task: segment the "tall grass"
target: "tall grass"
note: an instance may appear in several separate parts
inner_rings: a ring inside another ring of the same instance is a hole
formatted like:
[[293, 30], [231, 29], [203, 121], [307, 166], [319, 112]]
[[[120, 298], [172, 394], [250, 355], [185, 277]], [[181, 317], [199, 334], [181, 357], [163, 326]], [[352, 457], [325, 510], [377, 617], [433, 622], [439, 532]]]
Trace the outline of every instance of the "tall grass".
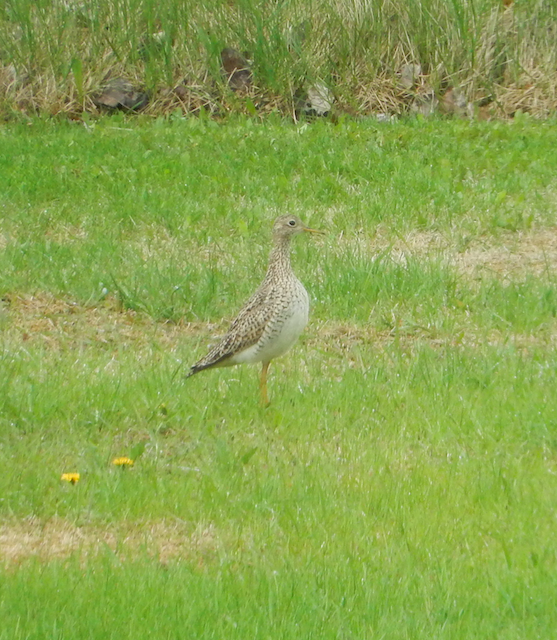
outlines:
[[[7, 0], [0, 9], [0, 101], [5, 113], [34, 110], [77, 113], [95, 109], [91, 99], [109, 76], [126, 76], [151, 94], [151, 112], [167, 112], [174, 109], [197, 110], [203, 105], [215, 112], [246, 108], [244, 98], [237, 99], [225, 88], [220, 69], [220, 51], [226, 46], [247, 52], [253, 63], [254, 83], [250, 98], [263, 113], [275, 108], [292, 113], [295, 93], [318, 81], [329, 85], [336, 97], [338, 110], [361, 113], [404, 110], [409, 98], [397, 82], [402, 64], [420, 63], [422, 71], [416, 92], [432, 87], [440, 92], [453, 85], [462, 88], [470, 101], [494, 101], [500, 112], [511, 113], [519, 108], [547, 116], [557, 103], [554, 87], [557, 59], [553, 42], [557, 8], [552, 1], [516, 2], [506, 9], [499, 0], [296, 0], [281, 2], [258, 0], [183, 2], [175, 0], [100, 0], [92, 4], [69, 0]], [[186, 89], [178, 96], [170, 90], [182, 83]]]

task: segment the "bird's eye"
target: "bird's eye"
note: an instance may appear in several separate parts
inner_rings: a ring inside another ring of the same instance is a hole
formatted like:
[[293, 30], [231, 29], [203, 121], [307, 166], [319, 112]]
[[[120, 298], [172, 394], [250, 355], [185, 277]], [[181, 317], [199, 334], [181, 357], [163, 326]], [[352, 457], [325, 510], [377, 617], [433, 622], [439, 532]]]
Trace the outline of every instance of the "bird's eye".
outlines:
[[295, 220], [291, 220], [288, 222], [289, 226], [294, 227], [296, 225], [296, 221]]

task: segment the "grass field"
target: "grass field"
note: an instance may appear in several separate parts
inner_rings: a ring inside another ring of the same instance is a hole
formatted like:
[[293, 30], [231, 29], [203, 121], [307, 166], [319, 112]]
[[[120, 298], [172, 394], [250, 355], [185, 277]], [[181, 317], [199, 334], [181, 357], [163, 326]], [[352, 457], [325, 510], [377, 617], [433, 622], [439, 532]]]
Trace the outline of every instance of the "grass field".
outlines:
[[[392, 124], [345, 120], [294, 126], [272, 117], [266, 123], [233, 118], [223, 126], [207, 119], [129, 120], [118, 117], [87, 124], [36, 122], [0, 127], [0, 639], [139, 638], [506, 638], [552, 638], [557, 624], [555, 513], [557, 494], [557, 337], [556, 124], [519, 116], [511, 123], [408, 121]], [[270, 408], [260, 408], [255, 367], [209, 371], [186, 381], [184, 375], [263, 277], [273, 217], [287, 210], [328, 233], [323, 239], [297, 238], [293, 252], [294, 268], [313, 298], [311, 321], [297, 347], [270, 367]], [[111, 461], [120, 455], [135, 459], [133, 467], [116, 467]], [[70, 471], [81, 474], [76, 485], [60, 479]]]

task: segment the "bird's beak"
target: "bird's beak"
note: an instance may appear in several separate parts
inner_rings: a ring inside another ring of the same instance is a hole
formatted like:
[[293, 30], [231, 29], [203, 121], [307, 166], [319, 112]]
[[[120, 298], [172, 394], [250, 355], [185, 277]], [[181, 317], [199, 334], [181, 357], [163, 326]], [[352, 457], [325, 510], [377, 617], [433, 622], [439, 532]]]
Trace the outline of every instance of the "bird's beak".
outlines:
[[325, 233], [324, 231], [318, 230], [312, 228], [304, 227], [303, 231], [306, 232], [313, 233], [311, 234], [325, 235]]

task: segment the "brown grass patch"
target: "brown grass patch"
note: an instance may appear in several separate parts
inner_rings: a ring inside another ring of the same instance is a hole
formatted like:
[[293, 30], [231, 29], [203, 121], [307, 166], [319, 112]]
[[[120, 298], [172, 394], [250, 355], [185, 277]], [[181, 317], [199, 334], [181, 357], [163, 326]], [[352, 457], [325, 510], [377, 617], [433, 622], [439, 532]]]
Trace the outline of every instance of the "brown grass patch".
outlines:
[[500, 244], [494, 246], [481, 240], [471, 243], [464, 252], [458, 253], [454, 256], [454, 263], [461, 273], [476, 276], [480, 272], [489, 272], [505, 278], [523, 278], [528, 275], [539, 276], [550, 273], [554, 273], [557, 267], [557, 228], [552, 228], [541, 231], [529, 232], [506, 233], [502, 236]]
[[477, 326], [468, 315], [462, 314], [454, 331], [450, 333], [442, 333], [434, 327], [430, 327], [413, 324], [407, 324], [404, 320], [393, 317], [393, 328], [381, 330], [370, 325], [358, 326], [345, 323], [326, 322], [319, 326], [313, 334], [309, 334], [307, 341], [312, 347], [340, 355], [350, 368], [364, 368], [359, 351], [359, 346], [374, 345], [379, 351], [395, 344], [402, 350], [411, 353], [417, 349], [426, 345], [434, 349], [442, 349], [448, 347], [479, 348], [479, 347], [508, 345], [526, 353], [530, 350], [541, 345], [554, 347], [557, 343], [557, 320], [549, 327], [545, 327], [543, 332], [529, 333], [511, 333], [493, 329], [488, 331]]
[[219, 328], [219, 325], [183, 321], [175, 322], [157, 322], [145, 313], [122, 309], [118, 301], [113, 298], [107, 298], [101, 305], [93, 307], [79, 304], [71, 300], [58, 298], [48, 294], [38, 294], [32, 296], [14, 295], [4, 298], [3, 305], [0, 309], [0, 316], [4, 315], [5, 337], [10, 337], [27, 342], [39, 342], [50, 348], [72, 348], [94, 344], [112, 346], [123, 346], [131, 344], [139, 348], [156, 343], [171, 351], [186, 336], [202, 336], [209, 332]]
[[23, 520], [16, 520], [0, 525], [0, 557], [5, 564], [16, 564], [33, 557], [45, 562], [76, 556], [83, 560], [97, 556], [109, 549], [123, 559], [136, 556], [147, 555], [163, 562], [181, 559], [196, 561], [202, 566], [204, 559], [213, 556], [224, 543], [213, 525], [207, 524], [192, 525], [178, 520], [165, 520], [141, 522], [127, 522], [105, 525], [77, 525], [60, 518], [55, 518], [45, 521], [33, 517]]
[[[219, 323], [185, 322], [157, 322], [146, 314], [120, 309], [116, 301], [108, 300], [101, 307], [89, 307], [44, 294], [35, 296], [14, 296], [4, 308], [5, 321], [4, 336], [16, 342], [39, 344], [53, 350], [88, 348], [124, 348], [131, 346], [139, 352], [149, 348], [154, 344], [171, 353], [185, 339], [197, 338], [208, 345], [225, 332], [228, 326], [227, 319]], [[441, 335], [433, 328], [408, 324], [393, 311], [389, 328], [381, 329], [369, 324], [360, 325], [339, 321], [312, 322], [305, 334], [305, 340], [310, 347], [342, 356], [350, 366], [358, 366], [358, 346], [372, 344], [382, 349], [396, 343], [404, 349], [413, 349], [418, 343], [440, 348], [448, 345], [475, 347], [487, 344], [512, 343], [521, 348], [528, 348], [540, 343], [557, 342], [557, 327], [537, 335], [509, 335], [494, 330], [488, 335], [474, 324], [469, 316], [461, 314], [458, 331], [450, 335]]]
[[557, 226], [545, 229], [513, 232], [502, 231], [497, 237], [482, 237], [468, 241], [452, 238], [437, 232], [412, 232], [405, 236], [393, 239], [385, 234], [379, 233], [371, 239], [363, 236], [355, 240], [347, 239], [342, 243], [343, 249], [349, 246], [355, 250], [371, 256], [380, 254], [386, 255], [399, 263], [405, 263], [409, 258], [428, 259], [440, 259], [455, 267], [460, 275], [474, 279], [490, 274], [502, 278], [524, 279], [527, 275], [538, 276], [557, 271]]

